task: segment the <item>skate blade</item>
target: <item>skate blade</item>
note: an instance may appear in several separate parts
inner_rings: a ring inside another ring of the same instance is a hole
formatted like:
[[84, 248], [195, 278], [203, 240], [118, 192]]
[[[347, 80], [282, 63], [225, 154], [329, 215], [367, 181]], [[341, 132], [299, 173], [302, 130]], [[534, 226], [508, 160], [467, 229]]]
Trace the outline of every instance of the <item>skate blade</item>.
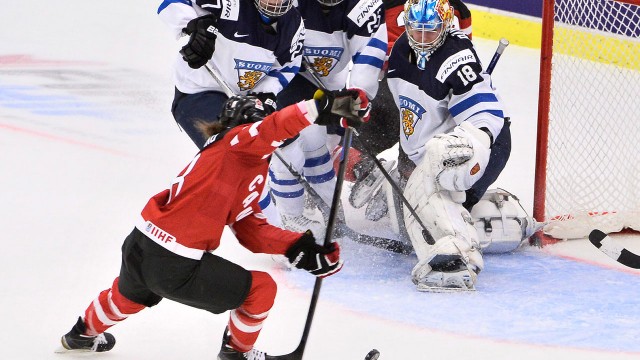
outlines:
[[68, 349], [61, 345], [59, 347], [54, 350], [54, 353], [60, 354], [71, 353], [76, 354], [89, 353], [93, 353], [95, 352], [90, 349]]
[[476, 291], [475, 287], [471, 288], [447, 287], [443, 287], [431, 286], [423, 284], [419, 284], [417, 285], [416, 286], [417, 290], [422, 292], [439, 293], [444, 293], [467, 292], [474, 292]]

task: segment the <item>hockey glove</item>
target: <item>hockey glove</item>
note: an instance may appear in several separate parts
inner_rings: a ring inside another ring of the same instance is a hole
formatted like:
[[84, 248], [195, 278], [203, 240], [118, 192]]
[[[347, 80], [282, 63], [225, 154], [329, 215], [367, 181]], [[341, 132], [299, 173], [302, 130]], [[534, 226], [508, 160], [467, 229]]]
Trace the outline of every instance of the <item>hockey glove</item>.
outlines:
[[362, 90], [356, 89], [346, 89], [348, 90], [330, 91], [325, 92], [318, 89], [314, 95], [314, 98], [318, 112], [318, 116], [314, 123], [326, 126], [331, 125], [343, 127], [358, 127], [363, 123], [368, 121], [370, 108], [370, 104], [366, 95]]
[[209, 14], [191, 20], [183, 30], [184, 33], [190, 36], [188, 43], [179, 51], [181, 55], [191, 68], [197, 69], [205, 65], [211, 58], [215, 49], [215, 43], [217, 31], [217, 19], [213, 14]]
[[305, 270], [316, 276], [323, 278], [331, 275], [339, 271], [343, 267], [343, 262], [340, 258], [340, 249], [338, 243], [331, 243], [327, 246], [322, 246], [316, 243], [313, 234], [308, 229], [287, 251], [285, 255], [294, 267]]
[[262, 103], [264, 107], [266, 114], [270, 114], [274, 112], [277, 108], [276, 100], [276, 96], [274, 93], [268, 92], [270, 93], [262, 92], [260, 93], [250, 93], [249, 95], [255, 96], [256, 97], [261, 100]]
[[489, 160], [490, 154], [491, 139], [487, 133], [464, 121], [461, 125], [455, 127], [453, 131], [449, 133], [436, 135], [426, 143], [426, 150], [425, 161], [431, 161], [431, 171], [436, 180], [436, 184], [442, 189], [450, 191], [463, 191], [468, 189], [481, 178], [484, 173]]

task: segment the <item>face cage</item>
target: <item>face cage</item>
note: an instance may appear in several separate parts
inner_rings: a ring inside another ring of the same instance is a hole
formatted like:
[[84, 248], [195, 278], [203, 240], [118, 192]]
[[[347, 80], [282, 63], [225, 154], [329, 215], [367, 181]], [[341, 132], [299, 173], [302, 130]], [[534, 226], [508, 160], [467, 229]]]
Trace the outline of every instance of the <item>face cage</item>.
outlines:
[[325, 6], [330, 7], [335, 6], [344, 1], [342, 0], [318, 0], [319, 3]]
[[[409, 43], [413, 50], [418, 54], [429, 54], [433, 52], [444, 43], [447, 31], [448, 26], [442, 23], [433, 30], [428, 30], [421, 24], [414, 24], [417, 26], [413, 26], [412, 23], [416, 23], [405, 20], [406, 26], [406, 30]], [[430, 32], [434, 32], [436, 31], [440, 31], [436, 39], [429, 42], [425, 41], [421, 39], [423, 41], [416, 40], [411, 34], [416, 32], [421, 33], [423, 38], [425, 33]]]
[[258, 0], [254, 0], [255, 5], [259, 12], [265, 16], [271, 18], [275, 18], [283, 15], [292, 8], [293, 4], [293, 0], [275, 0], [279, 3], [275, 4], [269, 2], [274, 2], [274, 0]]

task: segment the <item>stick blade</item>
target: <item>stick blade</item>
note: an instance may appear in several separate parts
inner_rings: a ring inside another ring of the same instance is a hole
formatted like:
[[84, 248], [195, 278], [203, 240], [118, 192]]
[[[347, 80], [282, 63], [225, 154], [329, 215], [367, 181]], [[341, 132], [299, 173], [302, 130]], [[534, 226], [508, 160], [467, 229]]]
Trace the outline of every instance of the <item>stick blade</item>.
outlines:
[[640, 256], [630, 251], [623, 247], [606, 234], [600, 230], [594, 229], [589, 235], [590, 242], [604, 253], [621, 264], [634, 269], [640, 269]]
[[592, 244], [598, 248], [602, 247], [602, 242], [605, 238], [607, 235], [603, 232], [601, 230], [595, 229], [589, 234], [589, 239]]

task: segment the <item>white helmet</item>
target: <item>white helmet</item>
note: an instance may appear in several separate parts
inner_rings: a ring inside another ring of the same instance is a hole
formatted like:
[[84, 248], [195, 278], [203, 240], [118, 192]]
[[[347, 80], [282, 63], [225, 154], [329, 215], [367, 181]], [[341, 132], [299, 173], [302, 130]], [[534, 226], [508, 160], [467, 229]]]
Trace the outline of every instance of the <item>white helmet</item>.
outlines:
[[264, 16], [268, 18], [275, 18], [283, 15], [292, 8], [293, 4], [293, 0], [254, 0], [256, 7], [260, 13]]
[[404, 12], [404, 18], [406, 31], [410, 46], [415, 52], [418, 58], [418, 68], [424, 69], [428, 58], [436, 49], [444, 43], [448, 30], [453, 24], [453, 9], [447, 0], [409, 0], [405, 3]]

